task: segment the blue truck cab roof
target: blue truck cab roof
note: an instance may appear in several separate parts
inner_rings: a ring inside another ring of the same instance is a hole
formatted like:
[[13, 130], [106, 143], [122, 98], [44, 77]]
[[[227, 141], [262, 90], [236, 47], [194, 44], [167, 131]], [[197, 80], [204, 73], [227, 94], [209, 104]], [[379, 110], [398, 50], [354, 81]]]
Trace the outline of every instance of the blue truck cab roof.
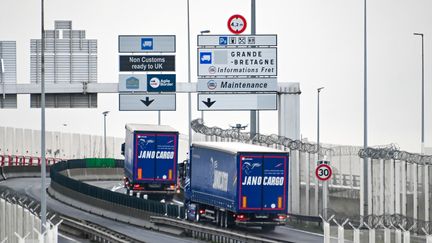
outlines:
[[132, 131], [142, 131], [161, 132], [178, 132], [177, 130], [169, 126], [165, 125], [159, 125], [145, 124], [141, 124], [129, 123], [125, 126], [127, 130]]

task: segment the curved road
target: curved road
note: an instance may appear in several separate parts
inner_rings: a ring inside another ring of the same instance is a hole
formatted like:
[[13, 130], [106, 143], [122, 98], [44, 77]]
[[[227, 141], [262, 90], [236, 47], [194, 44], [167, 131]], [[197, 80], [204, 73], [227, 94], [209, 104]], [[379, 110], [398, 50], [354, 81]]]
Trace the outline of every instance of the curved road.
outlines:
[[[61, 213], [63, 214], [93, 222], [137, 239], [142, 239], [146, 242], [200, 242], [190, 238], [183, 238], [158, 232], [148, 230], [131, 225], [95, 215], [86, 212], [64, 204], [48, 196], [47, 201], [47, 207], [53, 211], [63, 212]], [[277, 227], [272, 233], [257, 233], [256, 229], [250, 231], [262, 237], [268, 237], [275, 240], [279, 239], [280, 240], [292, 242], [303, 242], [307, 243], [311, 242], [323, 242], [323, 235], [295, 229], [288, 227]], [[17, 178], [0, 182], [0, 184], [8, 187], [16, 191], [27, 194], [37, 200], [40, 200], [40, 178]], [[126, 193], [123, 189], [121, 181], [88, 181], [87, 183], [103, 188], [122, 193]], [[331, 242], [336, 241], [333, 238]], [[48, 179], [47, 184], [51, 181]]]
[[[65, 215], [93, 222], [121, 233], [146, 242], [151, 242], [158, 243], [165, 242], [169, 243], [196, 242], [201, 242], [190, 238], [183, 238], [162, 233], [152, 231], [137, 227], [131, 225], [95, 215], [86, 212], [64, 204], [48, 196], [47, 199], [47, 207], [53, 211], [60, 212]], [[4, 181], [0, 181], [0, 185], [8, 187], [15, 191], [25, 194], [39, 201], [40, 201], [40, 178], [15, 178]], [[47, 186], [51, 180], [47, 178]]]

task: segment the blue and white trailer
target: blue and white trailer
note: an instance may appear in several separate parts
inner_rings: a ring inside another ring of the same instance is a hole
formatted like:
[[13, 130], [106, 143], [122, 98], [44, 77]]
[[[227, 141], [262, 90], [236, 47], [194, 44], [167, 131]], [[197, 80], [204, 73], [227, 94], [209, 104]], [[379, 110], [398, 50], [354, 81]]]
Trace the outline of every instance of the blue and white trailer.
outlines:
[[179, 133], [171, 127], [163, 125], [126, 124], [126, 135], [124, 153], [125, 158], [124, 169], [125, 176], [124, 179], [124, 185], [128, 192], [132, 190], [134, 193], [138, 191], [146, 194], [151, 193], [160, 193], [171, 194], [178, 193], [177, 172], [178, 148], [178, 141]]
[[288, 205], [288, 191], [289, 157], [288, 153], [278, 150], [249, 144], [225, 142], [198, 142], [191, 146], [191, 155], [186, 168], [185, 196], [186, 218], [194, 221], [210, 220], [223, 227], [231, 225], [260, 226], [264, 229], [271, 230], [277, 225], [285, 223]]

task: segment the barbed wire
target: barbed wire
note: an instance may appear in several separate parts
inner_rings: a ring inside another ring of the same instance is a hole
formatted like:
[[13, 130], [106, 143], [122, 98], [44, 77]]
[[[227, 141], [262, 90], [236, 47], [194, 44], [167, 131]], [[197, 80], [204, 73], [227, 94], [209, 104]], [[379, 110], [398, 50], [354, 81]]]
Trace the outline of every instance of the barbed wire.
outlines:
[[[208, 136], [215, 136], [226, 139], [234, 139], [246, 143], [258, 143], [270, 146], [277, 145], [282, 146], [286, 149], [295, 150], [308, 153], [315, 154], [317, 153], [317, 144], [292, 139], [274, 134], [270, 135], [256, 134], [252, 139], [249, 132], [240, 132], [240, 130], [228, 129], [224, 129], [217, 127], [209, 127], [203, 124], [202, 119], [196, 119], [191, 122], [192, 129], [196, 132]], [[384, 145], [380, 145], [364, 149], [358, 146], [329, 145], [323, 144], [320, 150], [321, 155], [334, 156], [350, 156], [357, 155], [361, 158], [392, 160], [399, 160], [422, 165], [432, 165], [432, 156], [417, 154], [399, 150], [399, 146], [395, 144]]]
[[400, 160], [405, 162], [410, 163], [421, 165], [432, 165], [432, 156], [428, 155], [423, 155], [399, 150], [396, 145], [390, 145], [392, 146], [374, 148], [360, 149], [358, 155], [362, 158], [378, 159], [391, 160]]
[[[317, 153], [317, 144], [304, 142], [297, 140], [292, 139], [274, 134], [270, 135], [266, 135], [258, 133], [252, 138], [249, 132], [240, 132], [239, 130], [229, 129], [224, 129], [217, 127], [209, 127], [203, 124], [202, 119], [196, 119], [191, 122], [191, 127], [195, 132], [200, 133], [207, 136], [215, 136], [227, 139], [234, 139], [246, 143], [257, 143], [264, 144], [268, 146], [277, 145], [282, 146], [291, 150], [296, 150], [313, 154]], [[329, 148], [321, 147], [320, 151], [323, 155], [328, 154], [332, 152]]]
[[[364, 223], [369, 227], [375, 229], [381, 229], [386, 228], [395, 229], [399, 229], [403, 231], [409, 231], [414, 232], [420, 234], [432, 234], [432, 221], [426, 221], [405, 216], [401, 214], [388, 214], [378, 215], [372, 214], [364, 216], [357, 215], [353, 216], [348, 216], [343, 213], [334, 211], [334, 210], [329, 208], [322, 210], [321, 215], [323, 219], [331, 224], [340, 224], [344, 222], [348, 219], [348, 222], [353, 226], [358, 227], [362, 227]], [[333, 219], [330, 222], [329, 219]]]

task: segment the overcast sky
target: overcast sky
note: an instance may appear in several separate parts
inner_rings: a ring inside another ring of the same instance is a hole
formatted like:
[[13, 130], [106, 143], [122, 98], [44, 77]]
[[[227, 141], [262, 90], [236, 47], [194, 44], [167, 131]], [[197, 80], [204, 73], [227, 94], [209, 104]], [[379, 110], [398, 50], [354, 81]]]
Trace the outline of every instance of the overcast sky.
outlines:
[[[349, 145], [363, 145], [363, 0], [257, 0], [257, 34], [278, 34], [278, 82], [299, 82], [302, 93], [300, 110], [301, 135], [316, 142], [316, 88], [324, 86], [321, 96], [321, 142]], [[425, 39], [425, 146], [432, 146], [432, 13], [432, 0], [375, 0], [368, 2], [368, 59], [369, 145], [396, 143], [404, 150], [419, 152], [421, 135], [421, 39], [412, 32], [424, 32]], [[87, 39], [98, 39], [98, 83], [113, 83], [118, 81], [118, 35], [150, 35], [175, 34], [177, 39], [176, 68], [177, 82], [187, 82], [187, 9], [186, 0], [160, 0], [156, 1], [138, 0], [45, 0], [45, 29], [54, 29], [54, 20], [72, 20], [73, 29], [85, 30]], [[118, 112], [118, 94], [100, 94], [98, 100], [98, 109], [47, 109], [47, 130], [61, 130], [66, 123], [65, 131], [95, 134], [103, 134], [103, 111], [110, 110], [107, 122], [108, 136], [124, 137], [124, 123], [157, 123], [157, 112]], [[19, 83], [30, 83], [30, 39], [40, 38], [40, 1], [10, 0], [0, 0], [0, 40], [17, 40], [17, 75]], [[196, 36], [200, 31], [209, 29], [214, 34], [228, 34], [227, 21], [232, 14], [243, 14], [250, 24], [250, 0], [191, 0], [191, 49], [192, 81], [196, 83]], [[0, 126], [7, 126], [40, 129], [40, 109], [29, 109], [29, 96], [19, 95], [17, 110], [0, 110]], [[178, 94], [177, 99], [177, 112], [162, 112], [162, 123], [171, 125], [187, 135], [187, 94]], [[249, 112], [206, 112], [206, 120], [209, 124], [225, 128], [234, 123], [249, 124]], [[277, 111], [261, 112], [260, 131], [266, 134], [277, 133]], [[196, 109], [196, 95], [192, 97], [193, 103], [193, 119], [201, 115]], [[249, 25], [245, 33], [250, 33]]]

